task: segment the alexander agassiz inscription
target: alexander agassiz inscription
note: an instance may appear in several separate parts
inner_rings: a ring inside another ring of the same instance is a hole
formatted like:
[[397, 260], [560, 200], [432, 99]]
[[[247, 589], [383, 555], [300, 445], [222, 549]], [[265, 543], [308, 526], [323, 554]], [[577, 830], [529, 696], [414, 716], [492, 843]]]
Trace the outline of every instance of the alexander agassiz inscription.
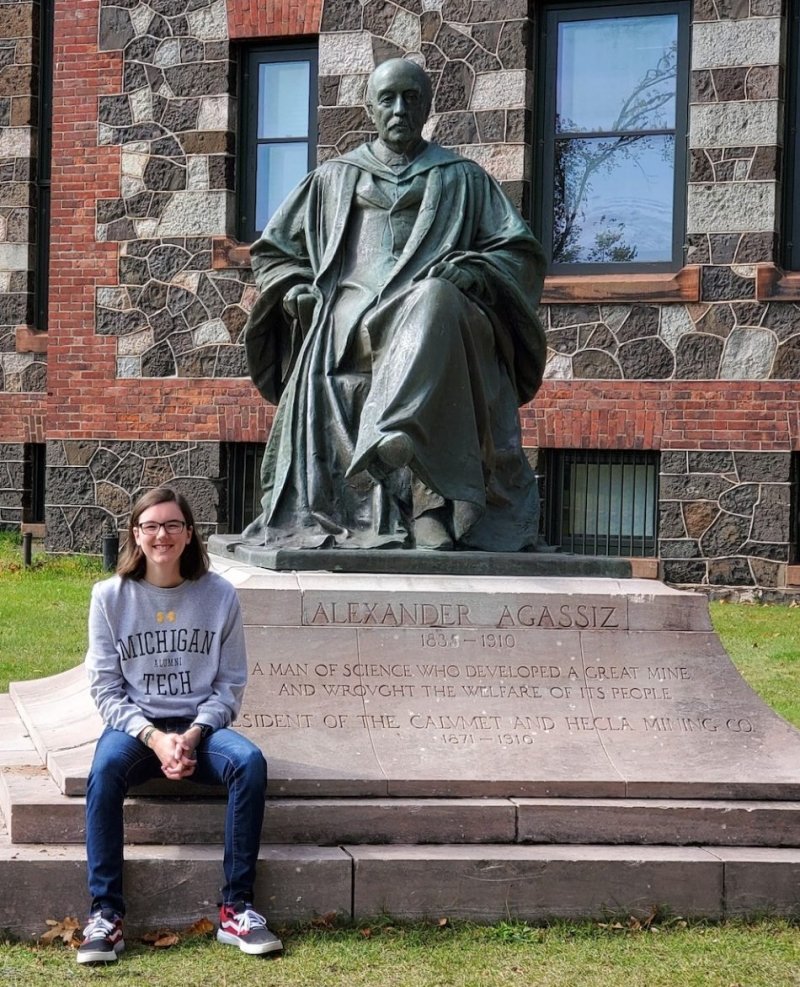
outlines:
[[[569, 737], [610, 741], [623, 735], [662, 738], [754, 733], [757, 724], [738, 708], [709, 693], [701, 665], [666, 632], [629, 631], [626, 604], [588, 599], [468, 602], [382, 599], [378, 602], [339, 598], [305, 602], [302, 628], [287, 628], [266, 656], [252, 647], [248, 699], [238, 726], [276, 738], [298, 732], [321, 731], [330, 737], [361, 732], [402, 746], [455, 751], [521, 750]], [[313, 634], [317, 644], [312, 656], [304, 655], [303, 641]]]
[[[406, 603], [345, 601], [339, 602], [318, 603], [307, 623], [312, 626], [327, 625], [343, 625], [397, 627], [469, 627], [485, 625], [474, 618], [468, 605], [453, 603]], [[505, 627], [576, 628], [581, 629], [596, 628], [620, 629], [620, 606], [600, 606], [595, 604], [567, 603], [555, 605], [525, 603], [518, 606], [501, 606], [494, 626], [500, 629]]]

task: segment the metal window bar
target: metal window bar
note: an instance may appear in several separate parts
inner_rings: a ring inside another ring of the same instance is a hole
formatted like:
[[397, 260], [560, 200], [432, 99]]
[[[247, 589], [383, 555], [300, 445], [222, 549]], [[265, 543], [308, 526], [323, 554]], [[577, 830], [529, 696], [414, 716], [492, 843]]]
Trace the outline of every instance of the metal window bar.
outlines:
[[245, 527], [261, 513], [261, 489], [260, 470], [265, 448], [265, 443], [228, 443], [228, 509], [229, 531], [236, 533], [243, 531]]
[[549, 544], [560, 546], [564, 550], [583, 554], [621, 556], [656, 556], [656, 538], [658, 454], [629, 450], [552, 450], [545, 456], [544, 493], [544, 535]]

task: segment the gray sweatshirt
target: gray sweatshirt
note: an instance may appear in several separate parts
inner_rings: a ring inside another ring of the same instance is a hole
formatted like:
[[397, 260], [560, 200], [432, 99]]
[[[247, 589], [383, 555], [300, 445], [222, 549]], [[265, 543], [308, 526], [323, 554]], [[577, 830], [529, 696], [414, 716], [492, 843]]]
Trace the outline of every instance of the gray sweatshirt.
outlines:
[[86, 661], [91, 694], [105, 724], [135, 736], [152, 720], [166, 717], [187, 718], [217, 729], [231, 724], [239, 711], [247, 676], [245, 643], [239, 601], [233, 585], [212, 571], [200, 578], [166, 590], [143, 581], [115, 576], [93, 586], [89, 617], [89, 644]]

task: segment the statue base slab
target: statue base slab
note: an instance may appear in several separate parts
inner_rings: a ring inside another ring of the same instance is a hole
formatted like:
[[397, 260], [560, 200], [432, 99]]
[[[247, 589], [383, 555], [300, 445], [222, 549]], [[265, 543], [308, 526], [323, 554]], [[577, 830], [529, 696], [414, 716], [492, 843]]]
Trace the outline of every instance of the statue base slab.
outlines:
[[240, 535], [212, 535], [208, 543], [210, 552], [223, 558], [233, 558], [242, 563], [275, 571], [316, 571], [387, 574], [408, 573], [478, 576], [509, 575], [535, 577], [545, 576], [630, 578], [632, 573], [631, 561], [621, 558], [550, 552], [493, 553], [475, 551], [452, 551], [410, 550], [304, 549], [271, 548], [242, 541]]

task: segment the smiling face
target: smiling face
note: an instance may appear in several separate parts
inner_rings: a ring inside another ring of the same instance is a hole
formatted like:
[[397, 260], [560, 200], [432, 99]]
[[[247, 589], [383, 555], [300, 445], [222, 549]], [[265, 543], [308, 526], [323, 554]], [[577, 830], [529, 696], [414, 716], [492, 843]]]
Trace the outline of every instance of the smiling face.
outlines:
[[[180, 569], [180, 557], [192, 539], [192, 528], [186, 524], [186, 520], [177, 502], [165, 502], [153, 505], [142, 512], [133, 531], [136, 544], [146, 559], [145, 579], [158, 585], [173, 585], [181, 582]], [[164, 525], [170, 522], [184, 522], [184, 528], [171, 534]], [[160, 525], [154, 533], [148, 533], [143, 527], [156, 522]]]
[[370, 78], [367, 91], [368, 109], [381, 141], [392, 150], [398, 153], [408, 153], [420, 141], [423, 127], [427, 119], [431, 105], [430, 83], [422, 69], [414, 63], [407, 60], [395, 59], [384, 63], [375, 70]]

